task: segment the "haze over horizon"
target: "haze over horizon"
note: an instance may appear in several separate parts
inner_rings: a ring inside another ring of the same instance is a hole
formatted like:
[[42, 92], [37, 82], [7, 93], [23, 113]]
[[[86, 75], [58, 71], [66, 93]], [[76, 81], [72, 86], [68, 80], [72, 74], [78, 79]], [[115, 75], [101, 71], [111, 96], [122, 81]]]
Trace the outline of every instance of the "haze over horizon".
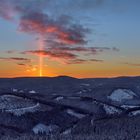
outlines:
[[64, 75], [81, 78], [90, 77], [107, 77], [130, 76], [140, 76], [140, 42], [139, 38], [140, 32], [140, 21], [139, 17], [140, 13], [140, 1], [138, 0], [97, 0], [77, 0], [74, 2], [70, 0], [19, 0], [0, 0], [0, 73], [0, 77], [41, 77], [47, 76], [52, 77], [62, 75]]

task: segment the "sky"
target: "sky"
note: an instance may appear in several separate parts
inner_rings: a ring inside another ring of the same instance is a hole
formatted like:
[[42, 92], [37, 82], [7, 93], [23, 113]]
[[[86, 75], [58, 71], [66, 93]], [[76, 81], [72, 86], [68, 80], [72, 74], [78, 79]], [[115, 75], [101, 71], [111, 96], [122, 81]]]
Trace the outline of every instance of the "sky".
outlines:
[[47, 76], [51, 77], [55, 76], [64, 75], [81, 78], [90, 77], [107, 77], [130, 76], [140, 76], [140, 38], [139, 40], [140, 32], [140, 0], [74, 0], [76, 1], [68, 0], [0, 0], [0, 77], [18, 77]]

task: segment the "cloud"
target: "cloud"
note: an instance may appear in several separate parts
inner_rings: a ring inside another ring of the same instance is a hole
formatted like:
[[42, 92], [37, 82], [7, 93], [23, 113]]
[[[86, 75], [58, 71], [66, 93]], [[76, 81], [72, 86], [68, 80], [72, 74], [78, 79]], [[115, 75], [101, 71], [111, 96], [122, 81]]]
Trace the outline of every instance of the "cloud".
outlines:
[[50, 58], [55, 58], [68, 59], [68, 60], [71, 59], [75, 59], [77, 56], [74, 54], [66, 52], [58, 51], [53, 52], [53, 51], [38, 50], [30, 50], [32, 51], [26, 51], [21, 53], [24, 54], [30, 54], [42, 56]]
[[7, 58], [10, 60], [21, 61], [23, 61], [30, 62], [31, 60], [27, 58], [14, 57], [9, 57], [11, 58]]
[[71, 60], [66, 63], [67, 64], [80, 64], [93, 62], [102, 63], [104, 62], [104, 60], [94, 59], [73, 59], [75, 60]]
[[17, 15], [20, 16], [24, 14], [26, 14], [30, 12], [41, 11], [45, 8], [47, 3], [48, 3], [49, 0], [27, 0], [29, 1], [21, 0], [0, 0], [0, 15], [1, 17], [6, 19], [9, 20], [14, 19]]
[[123, 64], [131, 66], [140, 67], [140, 63], [135, 63], [123, 62], [125, 63], [121, 63]]
[[60, 51], [65, 51], [76, 52], [80, 52], [78, 53], [82, 52], [86, 52], [84, 53], [88, 52], [92, 54], [96, 54], [108, 51], [117, 52], [121, 51], [117, 48], [115, 47], [110, 48], [112, 47], [88, 47], [84, 45], [80, 45], [74, 46], [76, 45], [71, 45], [67, 44], [67, 45], [61, 42], [55, 42], [57, 41], [46, 39], [48, 40], [44, 40], [48, 43], [47, 44], [45, 49], [47, 50]]
[[112, 50], [118, 52], [120, 51], [120, 49], [115, 47], [113, 47]]
[[5, 53], [12, 54], [18, 52], [15, 50], [9, 50], [5, 51]]
[[63, 15], [56, 17], [49, 16], [44, 10], [47, 6], [48, 0], [29, 0], [28, 2], [24, 0], [1, 0], [0, 3], [0, 16], [6, 19], [14, 19], [14, 17], [18, 16], [19, 18], [19, 31], [36, 35], [40, 35], [45, 37], [43, 38], [50, 36], [54, 39], [52, 40], [57, 40], [58, 42], [62, 42], [66, 44], [86, 44], [87, 42], [85, 38], [86, 34], [89, 33], [89, 29], [86, 28], [79, 24], [75, 23], [73, 19], [69, 16]]
[[31, 59], [18, 57], [7, 57], [9, 58], [5, 57], [0, 57], [0, 60], [3, 61], [15, 62], [16, 64], [21, 65], [26, 64], [31, 62]]
[[0, 57], [0, 60], [9, 60], [22, 61], [30, 61], [30, 59], [17, 57], [11, 57], [7, 58], [3, 57]]
[[[85, 46], [77, 47], [79, 46], [75, 47], [69, 45], [65, 46], [62, 42], [61, 44], [59, 43], [53, 42], [53, 45], [55, 46], [49, 45], [51, 47], [47, 47], [43, 50], [30, 50], [22, 52], [20, 53], [23, 54], [28, 54], [40, 56], [48, 58], [62, 63], [71, 64], [81, 64], [87, 62], [104, 62], [103, 60], [93, 59], [91, 59], [92, 57], [105, 52], [108, 51], [118, 51], [118, 49], [116, 48], [100, 47], [83, 47]], [[81, 58], [81, 53], [82, 55], [83, 56], [88, 56], [88, 59], [83, 57]], [[52, 41], [51, 42], [52, 44]]]
[[71, 18], [67, 16], [61, 16], [56, 19], [53, 19], [49, 17], [46, 13], [41, 13], [37, 12], [35, 13], [29, 13], [26, 15], [24, 15], [21, 17], [19, 29], [22, 33], [23, 32], [34, 34], [37, 34], [43, 36], [44, 38], [48, 38], [51, 37], [51, 39], [56, 40], [54, 41], [60, 42], [64, 44], [68, 44], [72, 45], [79, 44], [86, 44], [87, 42], [85, 38], [86, 34], [89, 33], [89, 29], [85, 28], [81, 25], [73, 23]]
[[52, 51], [56, 51], [61, 52], [59, 51], [66, 52], [76, 53], [74, 52], [79, 53], [80, 53], [92, 55], [94, 54], [95, 55], [108, 51], [117, 51], [118, 53], [119, 49], [115, 48], [114, 50], [114, 48], [104, 47], [89, 47], [79, 46], [81, 47], [77, 46], [76, 47], [74, 46], [75, 47], [71, 46], [66, 46], [63, 44], [54, 43], [53, 45], [48, 45], [51, 47], [46, 47], [46, 50]]
[[68, 64], [79, 64], [93, 62], [104, 62], [103, 60], [93, 59], [85, 59], [87, 58], [83, 59], [79, 58], [80, 57], [73, 52], [74, 51], [84, 51], [84, 47], [83, 49], [81, 48], [77, 49], [79, 48], [72, 49], [72, 48], [70, 49], [69, 47], [68, 51], [65, 47], [65, 49], [63, 48], [60, 49], [59, 47], [57, 50], [33, 50], [21, 52], [23, 54], [28, 54], [41, 56], [46, 57], [53, 60], [63, 63]]
[[26, 66], [26, 64], [22, 63], [17, 63], [17, 65], [22, 66]]
[[8, 1], [2, 0], [0, 2], [0, 17], [5, 18], [3, 19], [11, 20], [12, 19], [12, 15], [11, 12], [12, 14], [12, 9], [10, 3]]
[[104, 62], [104, 60], [94, 59], [90, 59], [91, 62]]

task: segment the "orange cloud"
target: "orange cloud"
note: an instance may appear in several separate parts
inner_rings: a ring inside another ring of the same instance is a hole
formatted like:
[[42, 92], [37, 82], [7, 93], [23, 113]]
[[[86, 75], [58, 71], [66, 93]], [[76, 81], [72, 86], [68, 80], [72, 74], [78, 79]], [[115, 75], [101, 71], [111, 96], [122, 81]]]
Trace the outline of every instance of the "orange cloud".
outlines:
[[50, 59], [54, 59], [53, 60], [67, 64], [81, 64], [87, 62], [87, 63], [90, 62], [104, 62], [103, 60], [93, 59], [82, 59], [78, 58], [78, 56], [73, 53], [69, 52], [65, 50], [61, 51], [57, 50], [55, 51], [51, 50], [53, 51], [49, 50], [48, 51], [46, 50], [33, 50], [29, 51], [21, 52], [24, 54], [30, 54], [42, 56], [47, 57]]

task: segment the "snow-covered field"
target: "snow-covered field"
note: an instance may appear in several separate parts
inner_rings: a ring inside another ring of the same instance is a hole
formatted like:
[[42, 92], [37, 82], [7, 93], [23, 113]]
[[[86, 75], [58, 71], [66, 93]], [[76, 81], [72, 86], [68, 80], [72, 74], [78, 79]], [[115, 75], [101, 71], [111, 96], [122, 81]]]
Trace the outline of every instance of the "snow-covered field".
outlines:
[[82, 114], [75, 111], [71, 109], [67, 109], [67, 113], [71, 115], [80, 119], [86, 116], [84, 115], [86, 114]]
[[48, 125], [48, 126], [44, 124], [40, 123], [38, 124], [37, 125], [33, 127], [32, 132], [33, 130], [34, 134], [47, 134], [47, 135], [52, 133], [56, 133], [58, 131], [59, 127], [60, 126], [54, 125]]
[[127, 89], [118, 89], [114, 91], [113, 91], [109, 97], [108, 95], [108, 99], [111, 99], [109, 100], [120, 102], [124, 100], [130, 100], [134, 98], [135, 96], [136, 98], [136, 94], [132, 91]]
[[109, 114], [118, 114], [122, 113], [122, 112], [114, 107], [107, 105], [103, 105], [103, 107], [106, 113]]
[[12, 109], [16, 109], [26, 107], [35, 105], [36, 104], [32, 101], [27, 99], [23, 99], [22, 97], [18, 97], [13, 95], [3, 95], [1, 96], [0, 97], [0, 109], [3, 110]]
[[23, 108], [13, 109], [8, 109], [4, 111], [7, 112], [8, 112], [13, 114], [17, 116], [20, 116], [26, 113], [33, 113], [37, 111], [40, 111], [41, 110], [41, 106], [38, 102], [36, 105]]

